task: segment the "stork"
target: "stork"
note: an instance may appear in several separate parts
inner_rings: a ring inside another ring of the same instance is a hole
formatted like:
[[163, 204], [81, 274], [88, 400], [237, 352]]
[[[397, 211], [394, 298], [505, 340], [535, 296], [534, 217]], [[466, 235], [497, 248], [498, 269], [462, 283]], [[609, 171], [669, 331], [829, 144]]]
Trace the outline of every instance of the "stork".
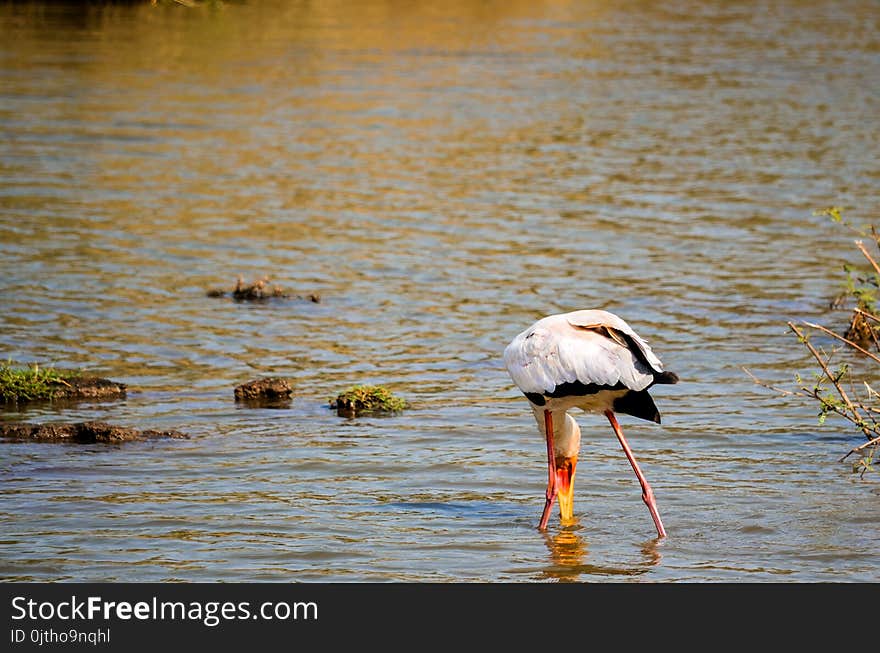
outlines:
[[679, 380], [676, 374], [664, 370], [661, 362], [648, 345], [622, 318], [603, 310], [580, 310], [542, 318], [514, 338], [504, 351], [504, 361], [511, 378], [528, 400], [540, 431], [546, 441], [548, 464], [548, 481], [545, 504], [538, 528], [545, 531], [554, 501], [558, 496], [562, 524], [573, 521], [573, 497], [574, 479], [581, 438], [580, 428], [568, 411], [577, 407], [588, 413], [602, 413], [608, 419], [641, 485], [642, 497], [650, 512], [660, 539], [666, 535], [651, 487], [642, 472], [625, 438], [615, 413], [621, 413], [660, 423], [660, 414], [648, 390], [655, 384], [674, 384]]

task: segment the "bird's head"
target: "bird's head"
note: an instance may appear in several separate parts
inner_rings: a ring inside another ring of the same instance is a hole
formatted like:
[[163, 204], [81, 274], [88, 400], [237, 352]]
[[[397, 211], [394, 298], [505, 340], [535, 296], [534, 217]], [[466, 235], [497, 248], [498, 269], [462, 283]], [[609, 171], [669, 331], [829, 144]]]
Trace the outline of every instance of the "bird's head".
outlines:
[[578, 425], [571, 415], [566, 414], [563, 422], [559, 431], [554, 433], [554, 447], [558, 498], [561, 520], [563, 525], [574, 521], [573, 506], [574, 479], [580, 445], [581, 432]]

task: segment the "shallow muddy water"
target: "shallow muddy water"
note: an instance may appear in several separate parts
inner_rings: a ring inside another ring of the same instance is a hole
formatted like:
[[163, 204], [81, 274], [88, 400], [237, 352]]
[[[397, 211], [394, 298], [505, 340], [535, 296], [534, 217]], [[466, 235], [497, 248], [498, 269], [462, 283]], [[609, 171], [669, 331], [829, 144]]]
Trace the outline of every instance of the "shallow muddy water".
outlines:
[[[818, 425], [814, 406], [755, 386], [742, 367], [784, 387], [814, 370], [785, 321], [808, 319], [839, 327], [848, 316], [827, 306], [843, 283], [842, 261], [860, 262], [849, 233], [813, 211], [836, 204], [856, 224], [879, 218], [880, 15], [874, 2], [721, 3], [705, 2], [487, 2], [409, 3], [258, 2], [190, 8], [169, 3], [81, 8], [33, 4], [0, 4], [0, 359], [87, 370], [130, 385], [125, 401], [20, 407], [0, 412], [1, 420], [58, 421], [104, 420], [141, 429], [180, 429], [191, 439], [95, 446], [0, 442], [0, 577], [6, 580], [147, 581], [877, 581], [880, 484], [837, 459], [861, 440], [839, 421]], [[542, 314], [593, 307], [611, 309], [629, 322], [683, 381], [653, 390], [663, 425], [622, 417], [622, 426], [654, 490], [669, 537], [658, 543], [636, 480], [605, 419], [578, 414], [584, 437], [575, 491], [576, 525], [561, 528], [555, 512], [546, 535], [536, 531], [546, 479], [545, 453], [527, 404], [501, 366], [506, 343]], [[328, 398], [362, 381], [385, 384], [412, 405], [398, 417], [344, 419], [327, 408]], [[290, 409], [248, 409], [233, 403], [233, 386], [264, 374], [291, 377], [296, 392]], [[231, 288], [237, 277], [269, 277], [294, 297], [258, 304], [206, 296], [209, 288]]]

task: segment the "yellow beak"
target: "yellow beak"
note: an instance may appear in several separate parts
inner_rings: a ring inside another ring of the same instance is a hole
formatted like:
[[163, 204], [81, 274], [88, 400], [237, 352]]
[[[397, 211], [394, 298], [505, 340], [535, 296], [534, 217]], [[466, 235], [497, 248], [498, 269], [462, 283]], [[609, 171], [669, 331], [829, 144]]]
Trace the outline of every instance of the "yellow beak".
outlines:
[[577, 462], [577, 456], [569, 458], [557, 458], [556, 463], [557, 498], [559, 503], [561, 521], [563, 525], [569, 524], [574, 522], [573, 508], [573, 497], [575, 470]]

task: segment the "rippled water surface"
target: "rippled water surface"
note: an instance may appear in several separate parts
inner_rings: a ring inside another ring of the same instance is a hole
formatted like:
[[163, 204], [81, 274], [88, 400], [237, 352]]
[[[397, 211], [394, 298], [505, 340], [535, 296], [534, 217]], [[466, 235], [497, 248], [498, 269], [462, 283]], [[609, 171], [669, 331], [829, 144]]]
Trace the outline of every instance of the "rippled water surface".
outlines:
[[[817, 425], [814, 406], [757, 387], [742, 368], [783, 386], [813, 369], [785, 321], [812, 318], [838, 327], [847, 315], [827, 308], [842, 282], [841, 261], [859, 262], [849, 234], [813, 210], [838, 204], [856, 224], [879, 217], [880, 16], [875, 2], [395, 2], [356, 2], [68, 5], [2, 4], [0, 12], [0, 358], [83, 369], [129, 384], [124, 402], [13, 406], [0, 419], [45, 422], [99, 419], [127, 426], [183, 430], [191, 439], [97, 446], [0, 442], [0, 576], [6, 580], [159, 581], [877, 581], [876, 543], [880, 537], [880, 488], [876, 475], [860, 479], [839, 456], [861, 441], [840, 421]], [[654, 389], [663, 425], [622, 417], [623, 428], [653, 487], [670, 537], [658, 543], [635, 478], [605, 420], [579, 414], [584, 436], [575, 495], [576, 525], [561, 528], [555, 513], [546, 534], [536, 531], [546, 479], [545, 452], [527, 403], [502, 368], [500, 353], [513, 336], [545, 313], [604, 306], [628, 320], [683, 382]], [[412, 404], [397, 417], [344, 419], [326, 407], [330, 396], [359, 382], [383, 383]], [[296, 393], [290, 409], [244, 408], [233, 402], [234, 385], [266, 374], [291, 377]], [[268, 275], [292, 297], [259, 305], [206, 296], [210, 288], [230, 288], [239, 275], [249, 280]]]

